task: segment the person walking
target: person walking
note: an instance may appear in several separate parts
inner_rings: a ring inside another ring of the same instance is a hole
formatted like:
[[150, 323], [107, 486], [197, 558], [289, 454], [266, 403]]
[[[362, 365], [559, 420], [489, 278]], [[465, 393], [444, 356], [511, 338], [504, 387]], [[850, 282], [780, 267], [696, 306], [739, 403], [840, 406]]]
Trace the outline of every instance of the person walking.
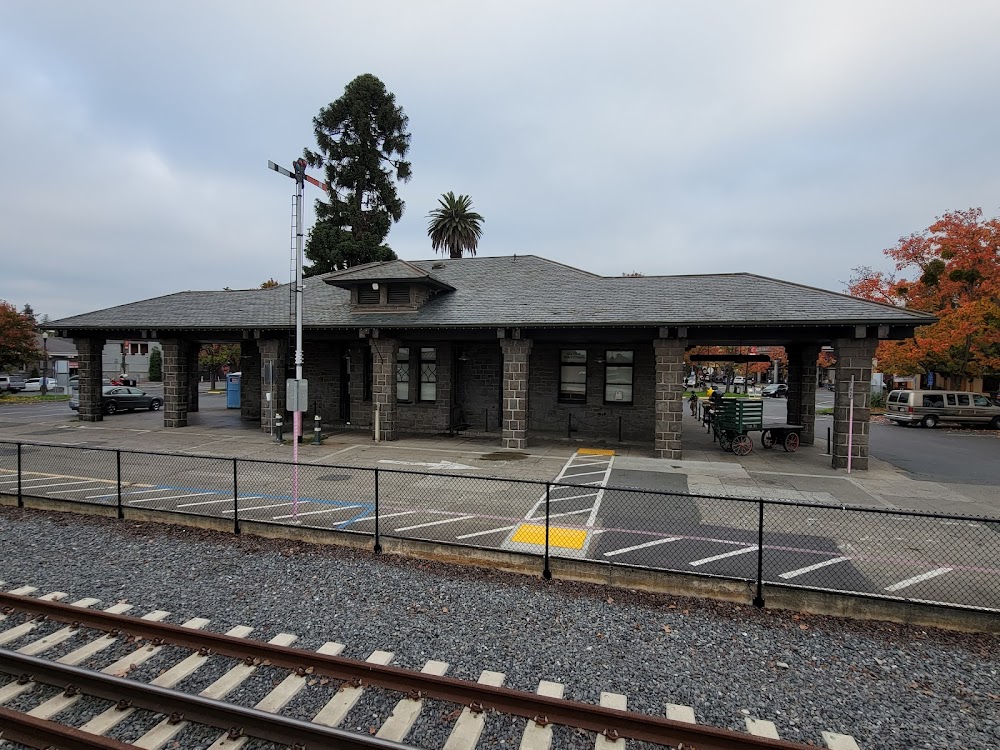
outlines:
[[690, 396], [688, 402], [690, 409], [691, 415], [695, 417], [697, 416], [698, 397], [694, 391], [692, 391]]

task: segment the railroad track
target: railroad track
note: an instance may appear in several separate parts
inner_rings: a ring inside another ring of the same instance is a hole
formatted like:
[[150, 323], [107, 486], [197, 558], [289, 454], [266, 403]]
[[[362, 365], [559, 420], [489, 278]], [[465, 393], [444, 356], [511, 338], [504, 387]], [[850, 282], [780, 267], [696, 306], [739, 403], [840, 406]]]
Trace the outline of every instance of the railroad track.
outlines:
[[[296, 748], [402, 748], [422, 711], [432, 704], [452, 723], [443, 750], [468, 750], [492, 747], [486, 727], [500, 716], [522, 718], [521, 750], [544, 750], [552, 746], [554, 726], [590, 733], [589, 746], [602, 750], [624, 750], [629, 740], [694, 750], [802, 750], [813, 746], [779, 740], [773, 722], [747, 717], [748, 734], [697, 725], [691, 707], [667, 704], [664, 718], [627, 711], [624, 695], [602, 692], [600, 706], [564, 699], [562, 684], [542, 680], [535, 694], [503, 688], [504, 674], [485, 670], [477, 683], [446, 677], [447, 663], [431, 660], [418, 672], [391, 666], [392, 653], [376, 651], [365, 661], [342, 658], [343, 644], [328, 642], [314, 652], [292, 648], [296, 636], [280, 633], [266, 643], [247, 639], [253, 628], [239, 626], [222, 635], [204, 629], [209, 621], [198, 617], [179, 625], [162, 623], [170, 614], [159, 609], [138, 617], [126, 614], [132, 607], [122, 602], [100, 611], [91, 608], [100, 601], [91, 597], [64, 604], [65, 594], [55, 592], [35, 598], [36, 588], [25, 586], [0, 595], [0, 673], [11, 676], [0, 688], [0, 739], [36, 748], [186, 748], [192, 729], [216, 728], [218, 735], [210, 750], [237, 750], [254, 739]], [[385, 691], [398, 701], [386, 720], [366, 733], [338, 729], [367, 691]], [[251, 709], [225, 700], [263, 667], [278, 671], [272, 689]], [[332, 693], [308, 721], [284, 715], [280, 711], [311, 687]], [[147, 684], [127, 677], [128, 673], [172, 646], [178, 656]], [[214, 660], [225, 671], [197, 695], [177, 690], [177, 686]], [[86, 697], [107, 703], [81, 726], [70, 726], [71, 708]], [[144, 713], [146, 729], [126, 742], [110, 737], [122, 724]], [[22, 712], [9, 708], [39, 686], [52, 686], [58, 691]], [[99, 671], [86, 668], [87, 661], [115, 645], [131, 649]], [[859, 750], [855, 740], [848, 735], [822, 732], [829, 750]], [[55, 660], [44, 657], [51, 650], [66, 652]], [[32, 633], [43, 626], [44, 635], [32, 640]]]

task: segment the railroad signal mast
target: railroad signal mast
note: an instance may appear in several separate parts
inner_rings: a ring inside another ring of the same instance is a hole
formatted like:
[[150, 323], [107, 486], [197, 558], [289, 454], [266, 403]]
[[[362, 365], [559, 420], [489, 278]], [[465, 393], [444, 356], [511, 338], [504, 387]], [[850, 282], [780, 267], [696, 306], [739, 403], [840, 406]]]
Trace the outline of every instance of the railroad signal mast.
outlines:
[[295, 279], [294, 283], [295, 303], [295, 378], [286, 380], [286, 409], [294, 413], [293, 430], [293, 451], [292, 514], [297, 520], [298, 500], [298, 449], [299, 439], [302, 434], [302, 414], [308, 403], [308, 383], [303, 377], [303, 239], [303, 203], [304, 183], [308, 182], [328, 192], [328, 185], [310, 176], [305, 173], [306, 161], [300, 158], [293, 162], [293, 172], [271, 161], [267, 162], [270, 169], [294, 180], [296, 185], [294, 222], [295, 240]]

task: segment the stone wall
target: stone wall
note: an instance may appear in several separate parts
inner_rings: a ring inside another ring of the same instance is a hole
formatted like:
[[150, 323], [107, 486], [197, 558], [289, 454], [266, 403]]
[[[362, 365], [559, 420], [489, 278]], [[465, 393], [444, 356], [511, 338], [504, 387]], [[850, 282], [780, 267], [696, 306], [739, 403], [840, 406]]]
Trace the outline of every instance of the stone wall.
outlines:
[[468, 424], [468, 429], [476, 431], [499, 431], [501, 418], [500, 412], [503, 364], [500, 345], [494, 341], [456, 344], [454, 366], [456, 413], [458, 421]]
[[[617, 439], [620, 419], [623, 440], [649, 441], [653, 433], [654, 377], [654, 358], [652, 344], [596, 344], [535, 342], [531, 353], [529, 427], [531, 431], [555, 432], [565, 436], [569, 428], [572, 436]], [[633, 404], [605, 402], [605, 362], [608, 350], [633, 351]], [[587, 372], [586, 403], [580, 404], [559, 403], [561, 355], [562, 349], [583, 349], [587, 351]]]
[[307, 341], [304, 346], [304, 355], [303, 376], [308, 382], [309, 400], [306, 419], [308, 424], [304, 432], [311, 434], [313, 426], [313, 418], [318, 411], [324, 425], [329, 425], [339, 420], [341, 345], [332, 342]]
[[[409, 346], [410, 358], [410, 383], [409, 392], [412, 398], [407, 402], [397, 402], [397, 417], [399, 429], [404, 431], [441, 432], [449, 428], [453, 401], [452, 380], [452, 349], [450, 343], [424, 342], [417, 344], [411, 344], [401, 339], [400, 346]], [[419, 401], [420, 371], [419, 351], [421, 347], [436, 349], [436, 385], [434, 401]]]
[[102, 356], [105, 340], [100, 338], [75, 338], [74, 342], [78, 353], [79, 406], [78, 416], [80, 421], [89, 422], [103, 421], [102, 398], [102, 381], [103, 377]]
[[164, 426], [170, 428], [187, 426], [189, 387], [190, 342], [179, 339], [165, 339], [161, 341], [163, 349], [164, 398]]
[[240, 415], [242, 419], [260, 423], [262, 394], [261, 383], [261, 361], [257, 341], [248, 339], [241, 342], [240, 366], [241, 370], [240, 399]]
[[529, 388], [530, 375], [529, 364], [532, 341], [524, 339], [501, 339], [503, 360], [503, 399], [502, 444], [504, 448], [522, 450], [528, 447], [527, 434], [528, 430]]
[[[872, 373], [872, 363], [878, 339], [867, 338], [862, 339], [838, 339], [834, 341], [836, 368], [832, 457], [832, 467], [837, 468], [846, 468], [848, 463], [849, 427], [851, 428], [850, 449], [852, 470], [868, 470], [870, 417], [870, 385]], [[853, 425], [850, 416], [851, 376], [854, 376]]]
[[655, 355], [655, 402], [654, 453], [659, 458], [679, 459], [682, 457], [681, 444], [685, 366], [683, 359], [686, 346], [686, 339], [655, 339], [654, 343]]
[[369, 342], [374, 355], [373, 366], [372, 404], [373, 410], [377, 404], [379, 411], [380, 439], [390, 441], [398, 438], [396, 386], [396, 361], [399, 341], [395, 339], [370, 339]]
[[786, 346], [788, 358], [787, 381], [788, 387], [786, 409], [786, 421], [790, 424], [798, 424], [803, 426], [800, 436], [802, 445], [812, 445], [815, 440], [815, 408], [818, 371], [817, 362], [820, 350], [819, 345]]

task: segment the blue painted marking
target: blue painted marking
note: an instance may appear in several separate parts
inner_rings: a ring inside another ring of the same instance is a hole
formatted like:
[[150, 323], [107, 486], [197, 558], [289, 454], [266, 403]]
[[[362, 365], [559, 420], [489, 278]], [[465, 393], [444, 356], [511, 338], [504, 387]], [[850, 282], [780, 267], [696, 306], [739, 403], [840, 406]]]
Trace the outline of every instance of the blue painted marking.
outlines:
[[[203, 488], [162, 485], [158, 485], [144, 490], [136, 490], [128, 492], [149, 492], [153, 490], [162, 490], [186, 492], [201, 492], [207, 494], [221, 495], [230, 498], [232, 497], [231, 493]], [[298, 503], [310, 503], [340, 507], [360, 505], [356, 502], [324, 499], [299, 496]], [[284, 495], [262, 494], [253, 493], [255, 499], [286, 501], [291, 503], [293, 499], [291, 495]], [[362, 517], [374, 510], [374, 504], [363, 503], [361, 507], [365, 509], [357, 518]], [[357, 519], [352, 520], [344, 523], [351, 523]]]

